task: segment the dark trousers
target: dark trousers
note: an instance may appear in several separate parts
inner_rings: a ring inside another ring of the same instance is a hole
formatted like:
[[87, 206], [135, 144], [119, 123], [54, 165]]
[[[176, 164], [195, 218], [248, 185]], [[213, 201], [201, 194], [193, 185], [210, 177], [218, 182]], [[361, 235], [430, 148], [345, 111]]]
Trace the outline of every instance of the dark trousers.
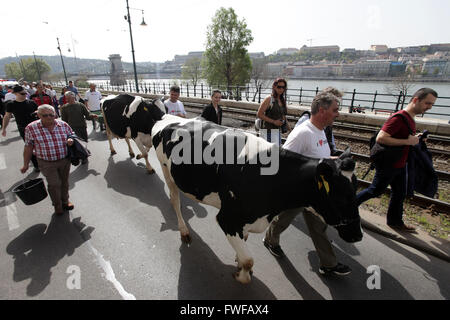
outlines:
[[[39, 169], [38, 164], [38, 162], [36, 157], [33, 153], [31, 160], [33, 164], [34, 168]], [[25, 142], [25, 128], [19, 127], [18, 128], [20, 135]]]
[[88, 140], [87, 128], [85, 127], [72, 127], [73, 131], [75, 132], [77, 136], [87, 142]]
[[57, 161], [47, 161], [40, 159], [38, 159], [40, 166], [41, 172], [45, 177], [47, 181], [48, 186], [48, 192], [52, 201], [52, 203], [55, 208], [55, 212], [60, 212], [63, 210], [63, 206], [68, 204], [69, 200], [69, 177], [71, 165], [69, 158], [65, 158]]
[[372, 184], [366, 189], [357, 194], [357, 201], [358, 205], [372, 198], [377, 197], [384, 193], [389, 184], [391, 187], [391, 193], [388, 211], [387, 214], [387, 225], [402, 225], [403, 223], [402, 217], [403, 213], [403, 203], [406, 197], [407, 186], [406, 181], [406, 168], [376, 168], [376, 172]]

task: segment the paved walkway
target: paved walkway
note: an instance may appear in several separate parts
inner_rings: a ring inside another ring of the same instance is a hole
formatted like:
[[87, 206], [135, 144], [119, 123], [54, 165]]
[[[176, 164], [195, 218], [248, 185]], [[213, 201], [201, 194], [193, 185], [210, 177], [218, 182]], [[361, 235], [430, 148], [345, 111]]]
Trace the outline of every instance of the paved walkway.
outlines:
[[436, 238], [417, 228], [417, 233], [400, 233], [392, 229], [386, 225], [385, 217], [360, 208], [359, 212], [362, 220], [362, 224], [365, 229], [375, 232], [386, 237], [402, 243], [429, 254], [444, 260], [450, 263], [450, 241], [444, 239]]

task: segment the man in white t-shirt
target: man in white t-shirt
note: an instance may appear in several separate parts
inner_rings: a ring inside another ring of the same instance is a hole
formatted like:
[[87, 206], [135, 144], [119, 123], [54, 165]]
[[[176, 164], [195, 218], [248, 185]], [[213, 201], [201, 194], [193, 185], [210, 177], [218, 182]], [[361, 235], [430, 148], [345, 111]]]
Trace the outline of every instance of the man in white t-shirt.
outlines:
[[[314, 99], [311, 106], [311, 119], [304, 122], [293, 130], [288, 137], [283, 149], [298, 153], [304, 156], [320, 159], [325, 158], [331, 158], [330, 150], [326, 136], [324, 131], [325, 127], [332, 125], [336, 117], [339, 117], [339, 106], [340, 102], [339, 98], [328, 92], [321, 92]], [[275, 257], [283, 257], [284, 253], [279, 244], [280, 235], [291, 223], [300, 212], [303, 212], [304, 218], [320, 260], [319, 273], [324, 274], [348, 275], [351, 271], [349, 267], [338, 262], [330, 241], [329, 240], [326, 233], [327, 225], [324, 221], [311, 212], [306, 208], [297, 209], [284, 211], [274, 218], [268, 230], [264, 239], [264, 244]]]
[[[90, 89], [85, 93], [85, 103], [88, 110], [92, 113], [98, 115], [96, 116], [101, 116], [100, 106], [102, 98], [102, 97], [101, 93], [97, 90], [96, 89], [96, 85], [92, 83], [89, 85]], [[93, 126], [93, 130], [97, 129], [96, 128], [95, 120], [92, 120]], [[100, 130], [102, 130], [103, 123], [99, 120], [100, 126]]]
[[8, 101], [15, 101], [16, 99], [16, 97], [12, 90], [8, 91], [5, 95], [4, 102], [6, 103]]
[[170, 88], [170, 97], [169, 99], [164, 101], [164, 104], [167, 109], [167, 114], [175, 115], [181, 117], [186, 118], [186, 114], [183, 103], [180, 101], [178, 99], [180, 95], [180, 87], [175, 85]]

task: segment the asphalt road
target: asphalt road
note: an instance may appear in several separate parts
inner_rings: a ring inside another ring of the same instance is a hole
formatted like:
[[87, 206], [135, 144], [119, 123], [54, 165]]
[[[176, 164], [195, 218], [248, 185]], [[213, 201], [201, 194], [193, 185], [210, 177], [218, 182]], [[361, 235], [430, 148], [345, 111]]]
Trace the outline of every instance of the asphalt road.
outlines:
[[[329, 228], [329, 234], [340, 262], [347, 264], [354, 270], [348, 277], [327, 276], [318, 275], [318, 259], [301, 215], [282, 236], [281, 243], [287, 256], [279, 260], [273, 257], [262, 244], [263, 234], [250, 234], [248, 245], [255, 261], [253, 281], [248, 285], [242, 285], [231, 277], [236, 268], [234, 252], [215, 220], [217, 210], [182, 197], [182, 209], [193, 239], [190, 246], [181, 243], [175, 213], [170, 203], [160, 167], [152, 149], [150, 162], [157, 172], [154, 176], [146, 174], [144, 162], [129, 158], [125, 141], [113, 141], [118, 154], [110, 158], [106, 134], [93, 131], [89, 121], [89, 148], [92, 154], [88, 165], [72, 167], [70, 179], [70, 197], [75, 206], [74, 210], [62, 217], [53, 216], [50, 198], [32, 206], [27, 206], [10, 191], [25, 177], [37, 177], [38, 173], [21, 174], [23, 144], [13, 120], [5, 137], [0, 137], [0, 299], [175, 299], [205, 299], [248, 300], [285, 299], [289, 300], [310, 299], [450, 299], [450, 269], [448, 263], [376, 234], [366, 231], [362, 242], [353, 245], [341, 241], [334, 229]], [[375, 281], [374, 274], [366, 272], [373, 264], [381, 269], [379, 283]], [[368, 283], [377, 286], [370, 291]]]

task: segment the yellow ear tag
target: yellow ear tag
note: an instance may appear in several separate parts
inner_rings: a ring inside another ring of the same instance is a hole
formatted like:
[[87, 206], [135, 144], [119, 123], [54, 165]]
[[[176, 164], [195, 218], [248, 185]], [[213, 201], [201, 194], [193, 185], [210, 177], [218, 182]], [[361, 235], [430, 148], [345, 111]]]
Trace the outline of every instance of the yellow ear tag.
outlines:
[[144, 107], [144, 109], [147, 113], [148, 112], [148, 108], [146, 107]]
[[[324, 179], [323, 175], [321, 175], [321, 178], [323, 182], [324, 187], [325, 185], [325, 189], [327, 193], [328, 195], [330, 190], [328, 182]], [[319, 182], [320, 183], [319, 188], [320, 190], [321, 188], [321, 183]]]

